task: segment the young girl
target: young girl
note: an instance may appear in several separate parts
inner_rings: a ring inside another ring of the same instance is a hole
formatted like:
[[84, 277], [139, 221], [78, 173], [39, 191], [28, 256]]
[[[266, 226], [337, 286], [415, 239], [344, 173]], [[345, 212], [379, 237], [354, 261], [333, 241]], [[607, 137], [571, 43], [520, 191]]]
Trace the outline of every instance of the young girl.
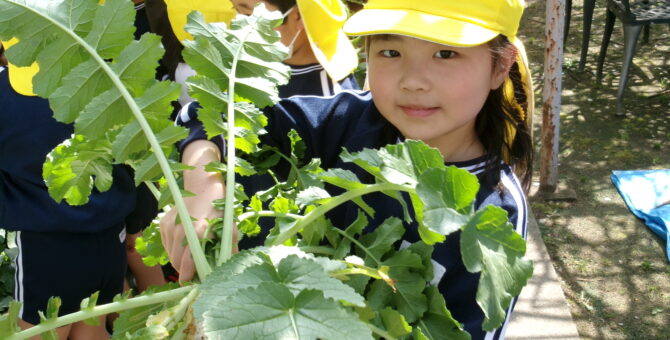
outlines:
[[[475, 204], [476, 210], [490, 203], [505, 209], [515, 230], [525, 237], [527, 213], [523, 187], [528, 187], [531, 175], [532, 151], [528, 120], [532, 103], [529, 75], [526, 70], [522, 46], [515, 37], [524, 6], [523, 0], [472, 0], [467, 2], [436, 0], [370, 0], [363, 9], [350, 18], [345, 27], [347, 34], [367, 36], [368, 62], [370, 92], [357, 93], [346, 91], [330, 98], [294, 97], [266, 110], [268, 125], [262, 142], [289, 152], [290, 143], [286, 135], [291, 128], [296, 129], [307, 144], [306, 158], [319, 157], [324, 168], [345, 167], [361, 175], [362, 171], [345, 165], [338, 157], [343, 147], [352, 152], [367, 148], [376, 148], [405, 139], [418, 139], [440, 150], [446, 163], [467, 169], [478, 177], [481, 185]], [[486, 334], [481, 328], [484, 316], [475, 299], [479, 275], [467, 272], [460, 256], [459, 233], [453, 233], [444, 243], [436, 245], [433, 255], [436, 276], [434, 280], [453, 315], [475, 339], [501, 339], [507, 322], [495, 332]], [[219, 148], [206, 138], [196, 120], [191, 119], [192, 133], [182, 144], [184, 162], [199, 167], [184, 174], [186, 189], [201, 196], [187, 198], [191, 215], [197, 218], [196, 228], [203, 233], [206, 219], [219, 214], [211, 208], [210, 199], [223, 197], [221, 175], [204, 172], [201, 166], [222, 157]], [[170, 212], [161, 223], [163, 242], [183, 281], [190, 279], [194, 272], [193, 263], [183, 244], [183, 231], [174, 225], [174, 213]], [[397, 202], [380, 194], [364, 198], [376, 211], [372, 226], [402, 211]], [[356, 217], [357, 209], [353, 204], [331, 219], [335, 226], [345, 226]], [[416, 228], [409, 227], [404, 238], [411, 243], [420, 240]], [[524, 180], [520, 185], [515, 172]], [[195, 119], [195, 112], [191, 109], [190, 117]], [[514, 302], [508, 311], [509, 319]]]

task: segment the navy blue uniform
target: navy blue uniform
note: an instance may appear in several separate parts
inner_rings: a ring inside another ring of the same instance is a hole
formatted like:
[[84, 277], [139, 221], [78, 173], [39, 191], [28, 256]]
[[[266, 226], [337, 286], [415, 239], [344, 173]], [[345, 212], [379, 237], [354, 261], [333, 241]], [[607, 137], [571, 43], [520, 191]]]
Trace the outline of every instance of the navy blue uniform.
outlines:
[[278, 88], [280, 98], [287, 98], [296, 95], [330, 96], [338, 93], [344, 90], [358, 90], [359, 88], [353, 73], [339, 81], [334, 81], [328, 75], [322, 65], [316, 64], [303, 65], [299, 66], [289, 65], [291, 69], [291, 75], [288, 83]]
[[[20, 95], [10, 87], [7, 68], [0, 67], [0, 175], [0, 228], [17, 231], [17, 244], [19, 252], [16, 262], [16, 282], [14, 298], [24, 303], [20, 317], [31, 324], [39, 323], [38, 310], [45, 311], [47, 299], [51, 296], [58, 296], [62, 298], [61, 314], [77, 312], [81, 300], [100, 289], [99, 303], [111, 302], [114, 295], [122, 291], [124, 277], [126, 272], [125, 223], [141, 224], [151, 220], [153, 211], [145, 210], [149, 215], [138, 213], [132, 214], [137, 205], [137, 193], [131, 172], [125, 167], [118, 165], [113, 167], [113, 185], [107, 192], [101, 193], [94, 190], [87, 204], [80, 206], [70, 206], [66, 202], [56, 203], [49, 195], [42, 177], [42, 165], [48, 152], [73, 134], [73, 125], [56, 122], [46, 99]], [[142, 225], [133, 225], [136, 229]]]
[[[379, 148], [402, 139], [396, 128], [383, 118], [375, 106], [369, 93], [344, 91], [334, 97], [298, 96], [285, 100], [265, 111], [268, 118], [267, 134], [260, 137], [263, 143], [274, 146], [286, 153], [290, 152], [290, 141], [286, 133], [294, 128], [307, 144], [305, 159], [319, 158], [324, 169], [341, 168], [351, 170], [364, 180], [370, 176], [352, 163], [345, 163], [338, 157], [343, 147], [352, 152], [360, 151], [364, 148]], [[433, 256], [436, 277], [432, 282], [437, 285], [453, 315], [475, 339], [500, 339], [509, 318], [513, 305], [508, 312], [506, 324], [495, 332], [486, 334], [480, 329], [484, 316], [475, 300], [479, 274], [468, 273], [460, 257], [459, 232], [448, 235], [446, 242], [435, 245]], [[503, 164], [500, 173], [493, 177], [487, 170], [485, 156], [465, 162], [447, 163], [465, 169], [478, 177], [481, 186], [476, 198], [475, 205], [476, 210], [489, 204], [501, 207], [507, 211], [511, 222], [519, 234], [526, 238], [527, 213], [525, 197], [520, 184], [508, 165]], [[373, 228], [390, 216], [400, 217], [402, 209], [397, 201], [381, 193], [365, 196], [365, 200], [377, 213], [368, 228]], [[197, 111], [195, 107], [180, 115], [178, 122], [183, 121], [191, 130], [189, 137], [178, 145], [182, 150], [190, 141], [206, 138], [202, 126], [196, 118]], [[357, 217], [358, 207], [354, 204], [341, 206], [338, 211], [328, 216], [336, 226], [347, 226]], [[243, 239], [239, 247], [245, 248], [261, 244], [267, 232], [256, 237]], [[415, 242], [420, 240], [416, 227], [409, 226], [404, 238], [409, 242]], [[240, 178], [241, 184], [254, 186], [260, 190], [264, 185], [249, 179]], [[280, 164], [276, 170], [280, 176], [288, 173], [288, 164]], [[222, 146], [220, 137], [212, 140]], [[491, 178], [500, 178], [492, 182]]]

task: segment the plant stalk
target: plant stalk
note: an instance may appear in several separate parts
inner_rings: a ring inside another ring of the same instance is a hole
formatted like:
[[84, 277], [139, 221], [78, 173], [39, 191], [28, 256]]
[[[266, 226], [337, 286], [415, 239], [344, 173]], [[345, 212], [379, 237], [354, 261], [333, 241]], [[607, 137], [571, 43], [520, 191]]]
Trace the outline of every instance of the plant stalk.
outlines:
[[149, 181], [145, 181], [142, 183], [144, 183], [156, 199], [156, 200], [160, 200], [160, 192], [154, 183]]
[[144, 306], [154, 304], [166, 302], [180, 298], [192, 291], [197, 286], [188, 286], [145, 296], [141, 296], [125, 300], [97, 306], [90, 310], [84, 310], [58, 317], [57, 319], [48, 322], [44, 324], [40, 324], [12, 335], [4, 340], [14, 340], [27, 339], [60, 327], [66, 325], [107, 314]]
[[387, 191], [391, 190], [396, 191], [402, 191], [411, 192], [415, 189], [400, 185], [391, 183], [380, 183], [371, 185], [361, 188], [352, 190], [335, 197], [331, 200], [313, 210], [292, 227], [278, 235], [271, 245], [280, 245], [292, 237], [299, 231], [320, 217], [324, 215], [329, 211], [346, 202], [358, 197], [371, 193], [379, 191]]
[[219, 253], [216, 260], [216, 265], [218, 266], [225, 262], [232, 256], [233, 244], [233, 232], [235, 185], [235, 165], [236, 161], [235, 152], [235, 120], [234, 91], [236, 80], [236, 72], [237, 66], [241, 53], [244, 48], [244, 43], [251, 32], [248, 28], [247, 33], [241, 41], [238, 48], [234, 56], [229, 79], [228, 91], [227, 132], [227, 143], [226, 162], [227, 166], [226, 175], [226, 188], [223, 224], [222, 239]]
[[250, 218], [257, 217], [286, 217], [291, 218], [296, 220], [300, 220], [305, 217], [302, 215], [293, 214], [287, 213], [283, 213], [272, 211], [262, 210], [264, 211], [256, 211], [244, 213], [238, 216], [238, 221], [240, 222]]
[[381, 261], [368, 250], [368, 248], [363, 245], [356, 239], [345, 232], [345, 231], [338, 228], [334, 228], [336, 232], [337, 232], [345, 238], [349, 240], [357, 246], [368, 255], [371, 259], [375, 261], [376, 265], [379, 266], [381, 265]]
[[[192, 290], [175, 306], [170, 309], [170, 316], [156, 323], [158, 325], [165, 327], [165, 329], [169, 330], [175, 327], [183, 318], [188, 309], [191, 305], [194, 299], [198, 296], [199, 292], [199, 288], [197, 287]], [[147, 320], [147, 325], [151, 325], [151, 319]]]

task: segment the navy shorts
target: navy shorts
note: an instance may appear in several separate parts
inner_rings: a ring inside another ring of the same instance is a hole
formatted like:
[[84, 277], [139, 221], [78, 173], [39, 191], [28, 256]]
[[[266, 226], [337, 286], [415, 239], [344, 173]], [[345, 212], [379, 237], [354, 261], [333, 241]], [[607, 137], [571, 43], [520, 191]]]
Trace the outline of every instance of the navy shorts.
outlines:
[[80, 310], [81, 301], [99, 290], [98, 304], [110, 303], [116, 294], [122, 292], [127, 265], [125, 241], [125, 227], [120, 225], [95, 233], [41, 232], [19, 231], [16, 239], [18, 254], [15, 261], [16, 269], [14, 299], [23, 302], [19, 317], [30, 324], [38, 324], [40, 320], [38, 311], [46, 312], [48, 299], [52, 296], [59, 296], [62, 302], [58, 315], [68, 314]]

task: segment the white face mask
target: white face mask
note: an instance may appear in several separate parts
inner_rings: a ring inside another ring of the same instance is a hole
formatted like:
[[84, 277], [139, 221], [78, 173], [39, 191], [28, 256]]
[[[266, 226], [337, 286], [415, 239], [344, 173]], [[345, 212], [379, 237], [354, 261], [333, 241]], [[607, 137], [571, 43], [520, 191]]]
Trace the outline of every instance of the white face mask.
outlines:
[[286, 58], [283, 60], [287, 60], [292, 58], [294, 53], [294, 46], [295, 42], [302, 31], [302, 29], [301, 29], [299, 30], [298, 30], [291, 41], [287, 47], [288, 47], [288, 54]]
[[[294, 46], [295, 42], [302, 31], [302, 29], [301, 29], [296, 32], [296, 33], [289, 44], [287, 45], [288, 49], [288, 54], [286, 58], [284, 60], [292, 59], [294, 51]], [[297, 6], [293, 6], [282, 15], [282, 17], [284, 21], [282, 24], [283, 26], [285, 23], [286, 18], [296, 7]]]

